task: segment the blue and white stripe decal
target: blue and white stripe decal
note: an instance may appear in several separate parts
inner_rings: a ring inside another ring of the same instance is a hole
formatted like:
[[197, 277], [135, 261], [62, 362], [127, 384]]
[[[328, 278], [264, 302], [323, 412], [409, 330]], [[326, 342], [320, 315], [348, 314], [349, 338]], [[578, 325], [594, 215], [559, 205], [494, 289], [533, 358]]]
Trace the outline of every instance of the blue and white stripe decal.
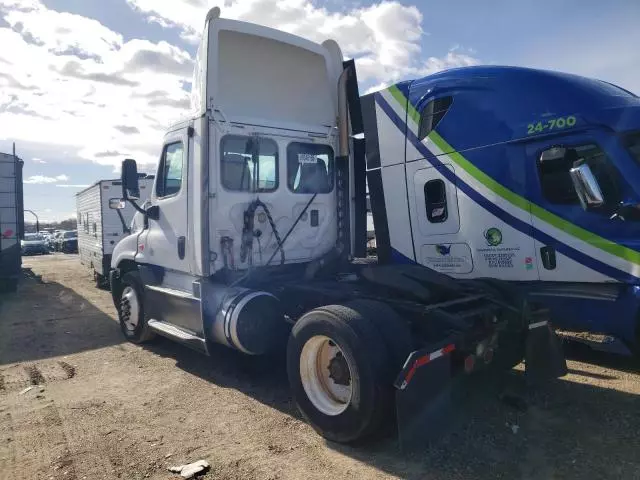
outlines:
[[[451, 182], [484, 209], [515, 229], [545, 244], [552, 244], [562, 254], [581, 264], [613, 279], [627, 283], [638, 283], [640, 278], [596, 259], [554, 238], [530, 224], [517, 218], [501, 208], [482, 195], [447, 168], [442, 168], [438, 170]], [[375, 98], [378, 105], [402, 133], [407, 135], [407, 139], [423, 156], [430, 164], [436, 167], [446, 166], [435, 156], [429, 150], [407, 126], [405, 120], [401, 118], [380, 93], [376, 93]]]

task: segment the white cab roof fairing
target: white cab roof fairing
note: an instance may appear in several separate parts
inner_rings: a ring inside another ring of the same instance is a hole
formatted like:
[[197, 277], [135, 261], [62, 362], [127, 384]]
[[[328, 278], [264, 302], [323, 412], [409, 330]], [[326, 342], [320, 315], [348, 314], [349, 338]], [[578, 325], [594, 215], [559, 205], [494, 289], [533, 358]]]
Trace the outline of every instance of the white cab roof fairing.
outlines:
[[192, 88], [192, 110], [195, 115], [202, 115], [209, 106], [218, 111], [223, 120], [251, 124], [270, 125], [302, 130], [325, 130], [336, 125], [338, 78], [342, 70], [342, 54], [336, 42], [330, 40], [318, 44], [300, 37], [269, 28], [249, 23], [217, 18], [214, 14], [207, 23], [197, 55]]

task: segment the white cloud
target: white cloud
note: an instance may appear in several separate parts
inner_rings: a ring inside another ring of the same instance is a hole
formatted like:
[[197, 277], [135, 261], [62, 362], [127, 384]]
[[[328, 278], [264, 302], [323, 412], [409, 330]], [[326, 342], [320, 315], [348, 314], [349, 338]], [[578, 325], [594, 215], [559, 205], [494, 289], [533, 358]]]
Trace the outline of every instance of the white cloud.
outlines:
[[[112, 31], [93, 20], [77, 15], [60, 13], [47, 8], [39, 1], [0, 0], [0, 15], [12, 28], [0, 28], [0, 60], [11, 66], [0, 73], [0, 138], [26, 142], [33, 141], [33, 132], [38, 132], [38, 141], [52, 146], [52, 150], [68, 150], [84, 159], [107, 165], [117, 165], [126, 157], [136, 158], [141, 164], [149, 166], [155, 164], [164, 128], [175, 118], [183, 115], [188, 96], [182, 85], [191, 77], [192, 59], [188, 53], [165, 42], [154, 43], [146, 40], [135, 39], [125, 42], [120, 34]], [[161, 92], [157, 97], [150, 96], [155, 92]]]
[[54, 186], [58, 187], [69, 188], [86, 188], [90, 186], [89, 184], [57, 184]]
[[36, 157], [33, 157], [32, 160], [35, 163], [41, 164], [45, 164], [47, 163], [46, 161]]
[[30, 184], [49, 184], [59, 182], [64, 182], [69, 180], [69, 176], [62, 174], [54, 177], [50, 177], [41, 175], [37, 175], [31, 176], [24, 180], [23, 183]]
[[43, 46], [50, 52], [58, 55], [70, 54], [82, 57], [102, 58], [121, 46], [123, 40], [121, 35], [105, 27], [100, 22], [82, 16], [48, 9], [37, 1], [25, 2], [9, 2], [14, 4], [13, 8], [10, 8], [4, 18], [8, 24], [30, 42]]

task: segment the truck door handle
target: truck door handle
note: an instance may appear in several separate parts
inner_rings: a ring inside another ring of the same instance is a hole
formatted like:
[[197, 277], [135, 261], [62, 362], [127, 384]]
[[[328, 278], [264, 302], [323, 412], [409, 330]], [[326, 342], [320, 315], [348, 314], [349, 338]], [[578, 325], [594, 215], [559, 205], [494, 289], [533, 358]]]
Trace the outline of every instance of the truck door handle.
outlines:
[[549, 246], [545, 246], [541, 248], [540, 247], [540, 251], [543, 267], [548, 270], [554, 270], [556, 267], [556, 256], [554, 247]]
[[185, 253], [185, 243], [186, 241], [185, 236], [179, 236], [177, 240], [177, 247], [179, 259], [184, 259]]

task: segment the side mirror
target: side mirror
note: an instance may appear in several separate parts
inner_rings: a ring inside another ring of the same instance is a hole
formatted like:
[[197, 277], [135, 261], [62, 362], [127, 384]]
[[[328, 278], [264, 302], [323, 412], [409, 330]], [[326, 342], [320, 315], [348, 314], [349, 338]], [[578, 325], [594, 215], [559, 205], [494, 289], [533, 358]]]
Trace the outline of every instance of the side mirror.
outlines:
[[587, 210], [600, 207], [604, 204], [604, 199], [603, 194], [599, 185], [589, 166], [586, 163], [578, 166], [574, 167], [569, 170], [572, 181], [581, 203], [584, 210]]
[[132, 159], [125, 159], [122, 163], [122, 170], [121, 176], [122, 184], [122, 195], [125, 200], [136, 200], [140, 199], [139, 180], [136, 161]]
[[116, 198], [113, 198], [109, 199], [109, 208], [112, 209], [124, 209], [126, 205], [125, 200]]

